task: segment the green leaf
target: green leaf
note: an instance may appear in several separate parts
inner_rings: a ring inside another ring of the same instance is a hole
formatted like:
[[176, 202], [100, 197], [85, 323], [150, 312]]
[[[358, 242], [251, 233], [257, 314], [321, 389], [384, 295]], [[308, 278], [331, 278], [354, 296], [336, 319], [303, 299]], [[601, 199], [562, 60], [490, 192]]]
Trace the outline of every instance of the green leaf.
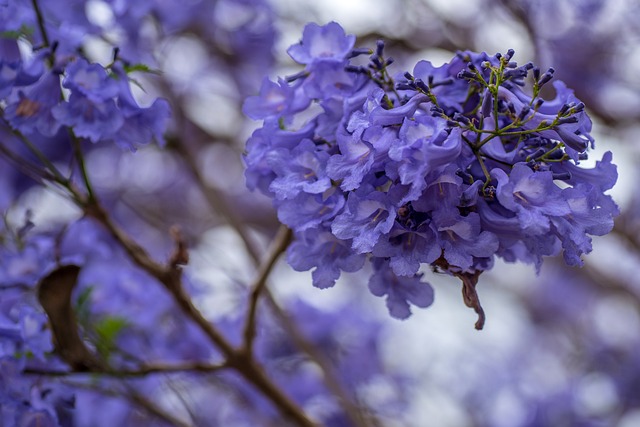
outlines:
[[11, 39], [17, 40], [21, 37], [29, 37], [34, 33], [33, 28], [25, 25], [23, 25], [17, 30], [12, 30], [0, 32], [0, 38]]
[[161, 74], [160, 70], [156, 69], [153, 69], [146, 65], [141, 63], [137, 63], [137, 64], [126, 65], [125, 64], [124, 69], [127, 74], [129, 74], [133, 72], [142, 72], [146, 73], [157, 74], [157, 75]]
[[94, 330], [97, 336], [96, 348], [99, 354], [106, 360], [108, 360], [109, 356], [116, 347], [115, 342], [119, 334], [128, 324], [127, 320], [121, 317], [115, 316], [110, 316], [102, 319], [94, 325]]

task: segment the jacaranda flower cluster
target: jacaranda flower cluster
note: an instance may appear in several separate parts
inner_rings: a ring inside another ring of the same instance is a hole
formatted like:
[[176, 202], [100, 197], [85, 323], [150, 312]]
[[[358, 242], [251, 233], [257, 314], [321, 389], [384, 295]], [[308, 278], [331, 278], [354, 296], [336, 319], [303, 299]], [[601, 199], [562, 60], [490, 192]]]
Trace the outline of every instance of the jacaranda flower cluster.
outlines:
[[[355, 48], [355, 36], [347, 35], [336, 22], [321, 26], [310, 24], [305, 28], [301, 42], [290, 47], [288, 54], [305, 68], [301, 73], [276, 81], [264, 80], [259, 95], [247, 98], [243, 111], [252, 118], [265, 120], [246, 143], [247, 185], [272, 197], [280, 220], [294, 231], [295, 239], [288, 252], [288, 260], [295, 270], [313, 270], [313, 285], [322, 288], [332, 287], [342, 272], [359, 271], [368, 257], [375, 271], [368, 284], [373, 295], [385, 296], [391, 316], [402, 319], [410, 316], [410, 304], [425, 308], [433, 302], [433, 289], [421, 280], [423, 264], [462, 279], [464, 302], [478, 312], [477, 328], [483, 328], [484, 316], [475, 289], [479, 274], [491, 268], [497, 256], [509, 262], [525, 262], [540, 267], [543, 257], [562, 253], [568, 265], [582, 265], [581, 255], [591, 251], [591, 236], [609, 233], [619, 209], [609, 195], [603, 194], [617, 181], [617, 171], [608, 151], [593, 169], [579, 166], [595, 142], [590, 134], [592, 124], [582, 104], [561, 81], [554, 82], [555, 98], [545, 101], [540, 92], [553, 77], [554, 69], [544, 72], [530, 63], [520, 66], [512, 60], [514, 50], [491, 56], [485, 53], [458, 52], [451, 61], [437, 68], [428, 61], [419, 61], [412, 71], [392, 76], [388, 69], [393, 60], [384, 56], [384, 43], [379, 41], [375, 50]], [[368, 62], [360, 59], [367, 54], [371, 55]]]

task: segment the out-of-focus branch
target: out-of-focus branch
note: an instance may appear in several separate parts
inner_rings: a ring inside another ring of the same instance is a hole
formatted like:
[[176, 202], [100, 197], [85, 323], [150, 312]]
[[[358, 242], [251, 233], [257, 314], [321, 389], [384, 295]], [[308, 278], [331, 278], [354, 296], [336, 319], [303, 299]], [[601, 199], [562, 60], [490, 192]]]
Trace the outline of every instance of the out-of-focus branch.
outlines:
[[[194, 362], [177, 364], [150, 364], [132, 369], [113, 369], [107, 368], [91, 371], [90, 375], [100, 375], [116, 377], [142, 377], [159, 373], [165, 374], [169, 373], [186, 372], [195, 372], [208, 373], [218, 371], [229, 367], [226, 363], [213, 364]], [[89, 373], [86, 371], [80, 371], [74, 370], [70, 371], [60, 370], [50, 370], [34, 368], [28, 368], [22, 371], [26, 374], [59, 377], [66, 377], [75, 375]]]
[[236, 370], [248, 381], [261, 391], [263, 395], [276, 405], [285, 416], [301, 426], [313, 426], [314, 424], [295, 403], [286, 396], [266, 375], [260, 366], [251, 358], [246, 357], [245, 352], [236, 350], [216, 328], [209, 322], [195, 306], [184, 290], [181, 277], [182, 271], [180, 266], [173, 263], [168, 267], [163, 266], [152, 259], [144, 249], [134, 241], [112, 221], [108, 214], [96, 200], [93, 204], [85, 206], [85, 213], [103, 224], [106, 228], [132, 259], [136, 265], [158, 280], [170, 293], [177, 304], [187, 317], [194, 321], [226, 358], [229, 367]]
[[[252, 360], [251, 349], [255, 334], [256, 310], [260, 295], [264, 294], [267, 302], [279, 321], [298, 348], [308, 355], [320, 368], [323, 372], [323, 379], [328, 388], [338, 399], [346, 414], [354, 426], [363, 427], [373, 424], [364, 422], [364, 416], [359, 408], [353, 403], [351, 398], [338, 379], [329, 362], [301, 332], [279, 306], [266, 286], [269, 274], [279, 255], [286, 249], [292, 236], [286, 227], [282, 227], [272, 243], [271, 248], [262, 265], [260, 263], [261, 256], [257, 245], [250, 237], [245, 226], [233, 213], [224, 197], [218, 191], [207, 184], [199, 169], [193, 150], [198, 148], [197, 140], [189, 143], [176, 138], [171, 146], [183, 159], [187, 164], [196, 182], [207, 201], [212, 211], [222, 215], [243, 241], [246, 251], [259, 271], [256, 280], [251, 287], [252, 291], [243, 335], [244, 341], [243, 351], [248, 358]], [[179, 129], [194, 128], [195, 132], [204, 137], [207, 133], [185, 116], [180, 98], [173, 93], [169, 84], [163, 79], [158, 79], [165, 95], [173, 106], [174, 116]]]
[[259, 299], [265, 288], [268, 277], [281, 254], [286, 250], [292, 238], [292, 233], [290, 229], [282, 225], [273, 241], [266, 257], [260, 266], [257, 276], [251, 288], [251, 292], [245, 322], [243, 335], [244, 339], [244, 349], [248, 354], [252, 354], [253, 343], [256, 332], [256, 320], [257, 308]]

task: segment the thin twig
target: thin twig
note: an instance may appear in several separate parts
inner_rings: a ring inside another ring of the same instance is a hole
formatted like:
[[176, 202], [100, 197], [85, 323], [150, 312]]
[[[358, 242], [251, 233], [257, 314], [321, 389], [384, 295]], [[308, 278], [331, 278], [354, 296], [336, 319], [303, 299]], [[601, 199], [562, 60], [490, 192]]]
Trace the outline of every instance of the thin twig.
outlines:
[[278, 305], [273, 296], [268, 289], [265, 289], [265, 298], [267, 302], [287, 334], [293, 341], [296, 347], [308, 355], [312, 361], [316, 363], [323, 373], [323, 380], [328, 389], [338, 400], [338, 402], [342, 407], [354, 427], [366, 427], [370, 425], [364, 419], [365, 417], [360, 408], [354, 403], [338, 378], [328, 358], [311, 342], [307, 339], [304, 335], [296, 326], [289, 315]]
[[47, 32], [45, 27], [44, 20], [43, 16], [41, 11], [37, 0], [32, 0], [33, 8], [37, 18], [37, 22], [43, 39], [43, 43], [45, 47], [49, 47], [50, 44]]
[[282, 225], [279, 230], [271, 245], [267, 255], [259, 268], [257, 277], [251, 287], [251, 291], [243, 335], [244, 339], [244, 348], [248, 355], [252, 354], [253, 343], [256, 333], [256, 319], [257, 307], [260, 296], [265, 288], [267, 280], [276, 262], [280, 256], [286, 249], [291, 241], [292, 237], [292, 231], [287, 227]]
[[213, 372], [228, 368], [227, 363], [214, 364], [189, 362], [180, 364], [151, 364], [132, 369], [107, 369], [88, 371], [49, 370], [34, 368], [27, 368], [22, 371], [24, 374], [50, 376], [53, 377], [64, 377], [81, 374], [113, 376], [114, 377], [143, 377], [151, 374], [162, 373], [193, 372]]
[[306, 415], [298, 405], [291, 400], [268, 378], [262, 368], [252, 358], [246, 357], [246, 352], [236, 350], [216, 328], [209, 322], [195, 306], [188, 295], [184, 291], [181, 278], [182, 274], [180, 266], [166, 268], [152, 259], [147, 252], [114, 223], [96, 199], [93, 204], [86, 204], [85, 209], [86, 214], [93, 217], [103, 224], [111, 234], [121, 245], [136, 265], [158, 280], [170, 293], [180, 308], [208, 337], [214, 345], [218, 347], [226, 358], [229, 367], [234, 369], [253, 385], [267, 398], [287, 417], [301, 426], [311, 427], [315, 425]]
[[76, 136], [73, 130], [69, 129], [69, 134], [73, 148], [74, 155], [76, 159], [81, 175], [84, 184], [87, 191], [87, 197], [89, 202], [92, 202], [94, 199], [94, 192], [88, 174], [83, 154], [82, 153], [81, 145], [80, 141]]

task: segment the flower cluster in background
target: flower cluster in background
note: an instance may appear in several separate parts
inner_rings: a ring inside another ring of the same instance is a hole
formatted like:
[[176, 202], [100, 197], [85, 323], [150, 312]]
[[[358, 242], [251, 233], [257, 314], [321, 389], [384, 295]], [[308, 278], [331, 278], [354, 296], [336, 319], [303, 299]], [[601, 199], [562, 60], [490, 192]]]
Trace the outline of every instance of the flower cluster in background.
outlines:
[[[259, 95], [248, 98], [243, 107], [248, 116], [265, 122], [247, 141], [247, 185], [272, 197], [280, 220], [295, 231], [296, 240], [289, 249], [288, 261], [296, 270], [313, 270], [314, 285], [321, 288], [332, 287], [342, 271], [351, 272], [361, 269], [368, 255], [375, 271], [368, 285], [373, 295], [386, 296], [390, 315], [402, 319], [410, 316], [410, 304], [426, 308], [434, 299], [429, 284], [421, 282], [420, 266], [425, 264], [463, 279], [465, 302], [477, 310], [480, 317], [477, 327], [482, 328], [483, 314], [474, 290], [479, 274], [493, 266], [495, 257], [534, 264], [539, 270], [543, 257], [562, 253], [568, 265], [583, 265], [580, 256], [591, 251], [591, 235], [603, 235], [611, 231], [618, 207], [605, 192], [613, 187], [618, 177], [609, 152], [592, 169], [581, 166], [594, 142], [590, 134], [592, 124], [581, 103], [561, 81], [554, 82], [555, 98], [545, 101], [539, 93], [553, 77], [554, 69], [543, 72], [530, 63], [520, 66], [512, 60], [514, 51], [492, 56], [464, 51], [439, 68], [424, 60], [399, 77], [390, 75], [391, 59], [384, 57], [384, 44], [380, 41], [374, 51], [355, 47], [355, 36], [346, 34], [336, 22], [321, 26], [309, 23], [300, 42], [287, 50], [292, 59], [306, 67], [301, 73], [273, 82], [265, 79]], [[372, 54], [367, 64], [357, 60], [365, 53]], [[526, 90], [528, 75], [532, 74], [532, 88]]]

